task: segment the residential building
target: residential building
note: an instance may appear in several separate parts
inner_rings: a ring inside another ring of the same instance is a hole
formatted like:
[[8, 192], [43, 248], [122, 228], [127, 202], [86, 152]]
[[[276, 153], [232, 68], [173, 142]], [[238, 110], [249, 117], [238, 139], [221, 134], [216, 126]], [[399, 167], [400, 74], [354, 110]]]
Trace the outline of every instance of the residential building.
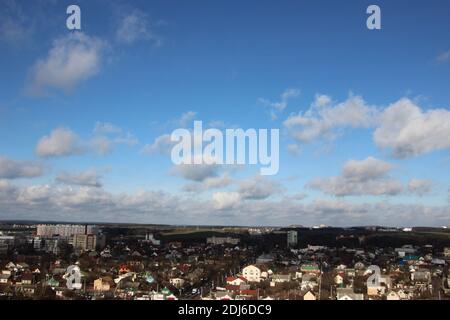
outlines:
[[244, 278], [248, 281], [251, 282], [260, 282], [261, 280], [261, 269], [254, 265], [249, 265], [244, 268], [242, 273]]
[[296, 247], [298, 243], [298, 240], [297, 235], [298, 237], [297, 231], [293, 230], [291, 230], [287, 232], [287, 246], [290, 247]]
[[95, 250], [97, 246], [102, 247], [104, 247], [105, 243], [105, 241], [104, 236], [100, 235], [88, 234], [75, 234], [72, 241], [74, 248], [86, 251], [87, 250]]
[[238, 244], [240, 240], [239, 238], [225, 237], [218, 237], [215, 236], [207, 238], [207, 244], [220, 245], [227, 244], [236, 245]]
[[76, 234], [97, 234], [97, 227], [93, 225], [88, 225], [66, 224], [58, 224], [54, 225], [46, 224], [38, 224], [36, 234], [38, 236], [49, 236], [58, 235], [62, 237], [70, 237]]

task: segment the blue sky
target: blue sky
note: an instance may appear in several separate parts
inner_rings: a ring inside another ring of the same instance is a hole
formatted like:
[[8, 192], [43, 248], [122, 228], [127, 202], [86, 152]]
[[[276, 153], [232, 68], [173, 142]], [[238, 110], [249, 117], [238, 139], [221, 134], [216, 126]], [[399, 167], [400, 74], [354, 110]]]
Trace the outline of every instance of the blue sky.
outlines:
[[[367, 225], [448, 225], [450, 221], [449, 195], [450, 101], [448, 86], [450, 75], [450, 3], [443, 1], [76, 1], [81, 9], [82, 31], [69, 31], [66, 27], [66, 9], [73, 1], [24, 1], [2, 0], [0, 18], [0, 136], [0, 219], [59, 219], [71, 221], [128, 221], [152, 223], [282, 225], [294, 224]], [[167, 153], [170, 147], [164, 137], [178, 127], [192, 128], [195, 119], [219, 128], [280, 128], [280, 171], [276, 176], [260, 177], [256, 167], [174, 168]], [[381, 7], [382, 30], [368, 30], [366, 9], [372, 3]]]

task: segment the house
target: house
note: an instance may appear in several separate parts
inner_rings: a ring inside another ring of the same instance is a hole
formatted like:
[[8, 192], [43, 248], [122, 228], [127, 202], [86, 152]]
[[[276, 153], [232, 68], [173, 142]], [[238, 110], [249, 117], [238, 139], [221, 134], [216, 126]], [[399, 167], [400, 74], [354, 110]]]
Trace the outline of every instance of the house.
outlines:
[[356, 269], [352, 268], [346, 268], [344, 271], [346, 276], [350, 278], [352, 278], [356, 276]]
[[450, 247], [445, 247], [443, 251], [444, 256], [448, 258], [449, 256], [450, 258]]
[[261, 280], [261, 269], [257, 267], [254, 265], [249, 265], [244, 268], [242, 273], [244, 278], [248, 281], [251, 282], [260, 282]]
[[281, 274], [276, 274], [272, 276], [272, 282], [279, 283], [283, 283], [291, 281], [291, 278], [290, 274], [285, 274], [287, 275]]
[[119, 274], [125, 274], [130, 272], [131, 270], [125, 265], [121, 265], [119, 268]]
[[13, 270], [17, 269], [15, 264], [12, 262], [8, 262], [10, 263], [6, 264], [5, 269]]
[[110, 290], [112, 285], [112, 279], [109, 277], [101, 277], [95, 280], [94, 281], [94, 291], [104, 292]]
[[317, 285], [317, 276], [314, 274], [304, 274], [302, 277], [301, 286], [301, 290], [310, 290], [314, 289]]
[[171, 284], [177, 288], [179, 288], [183, 286], [185, 282], [185, 280], [181, 278], [172, 278], [169, 280], [170, 284]]
[[416, 253], [416, 249], [411, 245], [406, 245], [400, 248], [396, 248], [394, 249], [398, 256], [402, 258], [408, 255], [412, 255]]
[[337, 300], [364, 300], [364, 295], [360, 293], [354, 293], [353, 288], [337, 288], [337, 297], [336, 295]]
[[22, 293], [24, 296], [31, 297], [35, 294], [36, 288], [36, 286], [34, 285], [23, 285], [16, 287], [16, 289], [17, 291]]
[[335, 276], [334, 279], [334, 283], [338, 286], [342, 286], [344, 281], [344, 278], [339, 274]]
[[4, 273], [0, 274], [0, 284], [7, 284], [11, 275], [9, 274], [2, 274]]
[[274, 261], [274, 256], [271, 254], [263, 254], [258, 257], [257, 256], [256, 263], [259, 264], [265, 264], [270, 263]]
[[171, 294], [167, 296], [166, 299], [167, 300], [178, 300], [178, 299], [175, 295]]
[[244, 284], [248, 281], [242, 276], [238, 276], [240, 277], [228, 277], [227, 276], [226, 281], [228, 285], [239, 286], [242, 284]]
[[416, 283], [429, 283], [431, 279], [431, 275], [429, 271], [425, 270], [417, 270], [419, 271], [412, 272], [411, 275], [411, 281], [415, 282]]
[[306, 292], [304, 296], [303, 295], [303, 300], [317, 300], [316, 296], [310, 291]]
[[397, 293], [399, 296], [401, 300], [408, 300], [413, 298], [413, 294], [412, 292], [408, 292], [402, 289], [401, 289], [397, 291]]
[[303, 273], [309, 273], [320, 274], [320, 270], [317, 264], [302, 264], [300, 268], [300, 271]]
[[379, 296], [385, 294], [387, 290], [391, 288], [391, 278], [388, 276], [379, 276], [378, 281], [378, 283], [371, 283], [370, 280], [367, 284], [367, 294], [370, 296]]
[[400, 297], [398, 293], [394, 291], [391, 291], [387, 294], [386, 299], [389, 300], [400, 300]]
[[31, 285], [33, 281], [33, 274], [29, 272], [27, 272], [22, 275], [20, 284], [23, 285]]
[[357, 262], [356, 264], [355, 262], [354, 269], [359, 270], [361, 270], [365, 268], [365, 267], [364, 263], [360, 262]]

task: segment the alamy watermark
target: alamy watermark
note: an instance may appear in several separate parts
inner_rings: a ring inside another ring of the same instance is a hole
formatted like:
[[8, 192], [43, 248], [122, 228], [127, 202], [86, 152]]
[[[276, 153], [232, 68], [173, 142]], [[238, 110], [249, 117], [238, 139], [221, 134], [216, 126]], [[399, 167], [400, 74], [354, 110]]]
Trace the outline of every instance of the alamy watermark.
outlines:
[[176, 165], [220, 165], [224, 164], [231, 165], [260, 165], [260, 175], [274, 175], [278, 173], [279, 169], [279, 129], [248, 129], [244, 131], [243, 129], [227, 129], [223, 132], [215, 128], [209, 128], [203, 131], [203, 125], [202, 121], [194, 121], [194, 126], [193, 130], [181, 128], [174, 130], [171, 135], [171, 141], [176, 143], [173, 147], [171, 153], [172, 162]]

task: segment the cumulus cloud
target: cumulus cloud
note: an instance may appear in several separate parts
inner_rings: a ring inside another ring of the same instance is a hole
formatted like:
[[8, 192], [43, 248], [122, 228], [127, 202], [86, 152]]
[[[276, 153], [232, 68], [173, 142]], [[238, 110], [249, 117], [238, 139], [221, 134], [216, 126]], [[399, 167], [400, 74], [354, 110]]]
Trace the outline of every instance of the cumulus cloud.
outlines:
[[202, 182], [208, 178], [216, 177], [218, 174], [219, 166], [214, 164], [208, 165], [210, 164], [180, 164], [182, 165], [177, 165], [172, 168], [171, 171], [172, 174], [181, 176], [185, 179], [193, 181]]
[[40, 139], [36, 147], [36, 154], [41, 157], [55, 157], [77, 155], [81, 155], [91, 151], [101, 155], [111, 153], [116, 145], [122, 145], [133, 146], [139, 143], [138, 139], [131, 133], [123, 133], [122, 129], [114, 124], [97, 122], [92, 136], [86, 139], [81, 138], [69, 128], [62, 127], [54, 129], [50, 134], [45, 136]]
[[276, 119], [278, 117], [278, 113], [283, 111], [288, 106], [289, 100], [290, 100], [299, 96], [300, 95], [300, 91], [299, 89], [291, 88], [287, 88], [280, 96], [280, 100], [278, 101], [271, 101], [267, 99], [263, 98], [259, 98], [258, 101], [259, 103], [268, 108], [269, 108], [272, 119]]
[[28, 178], [32, 178], [40, 176], [43, 174], [43, 168], [42, 164], [36, 162], [30, 161], [19, 161], [8, 158], [4, 156], [0, 156], [0, 179], [7, 179]]
[[197, 113], [193, 111], [189, 111], [184, 113], [183, 113], [180, 118], [175, 121], [175, 124], [182, 127], [185, 127], [196, 118], [197, 114]]
[[387, 173], [393, 169], [392, 165], [386, 162], [377, 159], [372, 157], [369, 157], [363, 160], [350, 160], [346, 162], [343, 168], [343, 177], [348, 180], [359, 181], [365, 181], [375, 179], [382, 177]]
[[138, 139], [132, 134], [128, 132], [129, 133], [110, 136], [112, 135], [102, 134], [96, 133], [87, 143], [92, 150], [97, 153], [101, 155], [105, 155], [111, 153], [116, 145], [120, 145], [133, 146], [139, 143]]
[[[141, 154], [150, 154], [148, 155], [156, 154], [169, 155], [172, 149], [176, 142], [171, 141], [171, 134], [163, 134], [158, 136], [154, 139], [153, 143], [144, 145], [144, 146], [141, 150]], [[187, 111], [182, 114], [177, 118], [172, 120], [167, 123], [170, 127], [179, 128], [185, 128], [197, 117], [197, 112], [191, 111]]]
[[61, 156], [78, 155], [83, 154], [85, 151], [81, 145], [81, 141], [77, 134], [67, 128], [61, 127], [53, 130], [50, 134], [45, 136], [40, 139], [36, 147], [35, 151], [38, 156], [43, 157], [52, 157]]
[[59, 173], [56, 178], [56, 182], [65, 184], [70, 185], [76, 185], [90, 187], [101, 187], [102, 185], [101, 180], [100, 182], [101, 176], [93, 169], [75, 173], [71, 173], [64, 171]]
[[171, 141], [171, 135], [169, 134], [165, 134], [155, 138], [154, 142], [150, 144], [146, 144], [141, 150], [141, 153], [146, 154], [154, 154], [159, 153], [165, 155], [170, 155], [172, 149], [175, 144], [176, 143]]
[[381, 116], [379, 127], [374, 131], [374, 141], [378, 147], [391, 149], [393, 157], [404, 158], [425, 154], [437, 150], [447, 149], [450, 148], [450, 111], [443, 109], [432, 109], [424, 111], [412, 101], [406, 97], [394, 103], [384, 110]]
[[368, 105], [360, 96], [351, 96], [344, 102], [333, 104], [330, 97], [323, 95], [316, 95], [315, 100], [307, 111], [290, 115], [283, 123], [294, 139], [301, 143], [307, 143], [316, 140], [333, 140], [340, 134], [339, 130], [350, 128], [369, 128], [373, 126], [377, 117], [378, 111], [376, 107]]
[[433, 186], [433, 182], [429, 180], [413, 179], [411, 179], [408, 183], [408, 191], [411, 193], [416, 194], [420, 196], [423, 196], [427, 194], [431, 191]]
[[116, 33], [116, 37], [119, 42], [126, 44], [132, 44], [139, 41], [155, 41], [155, 45], [160, 45], [160, 40], [155, 34], [149, 20], [148, 15], [143, 12], [139, 10], [134, 10], [134, 11], [122, 17], [119, 23], [119, 25]]
[[237, 205], [241, 200], [239, 193], [235, 192], [215, 192], [212, 197], [213, 197], [214, 205], [215, 209], [219, 210], [230, 209]]
[[104, 41], [95, 37], [91, 37], [80, 32], [70, 33], [54, 41], [51, 49], [46, 57], [38, 60], [31, 69], [28, 90], [31, 95], [39, 95], [48, 94], [48, 90], [62, 90], [66, 93], [70, 92], [82, 82], [97, 74], [100, 70], [104, 55], [105, 49], [108, 44]]
[[309, 187], [320, 190], [328, 194], [336, 196], [363, 195], [396, 195], [402, 192], [403, 188], [401, 183], [397, 180], [388, 177], [387, 174], [392, 168], [390, 164], [372, 157], [362, 160], [349, 160], [344, 166], [341, 176], [326, 178], [318, 178], [314, 179], [308, 183]]
[[226, 172], [219, 176], [214, 176], [205, 178], [203, 181], [193, 183], [185, 185], [183, 188], [184, 191], [189, 192], [200, 192], [209, 190], [214, 189], [218, 189], [226, 187], [233, 183], [233, 180], [227, 172]]
[[273, 181], [261, 176], [255, 176], [248, 179], [244, 180], [239, 183], [239, 187], [237, 191], [242, 199], [259, 200], [268, 198], [273, 195], [280, 192], [281, 190], [279, 183]]
[[[369, 105], [359, 96], [350, 96], [346, 101], [336, 104], [326, 95], [317, 95], [310, 108], [305, 112], [290, 115], [283, 123], [285, 127], [294, 139], [300, 143], [307, 143], [315, 141], [332, 141], [342, 134], [344, 129], [374, 129], [373, 138], [376, 145], [380, 148], [390, 150], [393, 156], [397, 158], [405, 158], [422, 155], [431, 152], [450, 148], [450, 111], [446, 109], [433, 109], [423, 110], [414, 102], [407, 98], [402, 98], [385, 108]], [[291, 151], [296, 151], [295, 145], [290, 145]]]

